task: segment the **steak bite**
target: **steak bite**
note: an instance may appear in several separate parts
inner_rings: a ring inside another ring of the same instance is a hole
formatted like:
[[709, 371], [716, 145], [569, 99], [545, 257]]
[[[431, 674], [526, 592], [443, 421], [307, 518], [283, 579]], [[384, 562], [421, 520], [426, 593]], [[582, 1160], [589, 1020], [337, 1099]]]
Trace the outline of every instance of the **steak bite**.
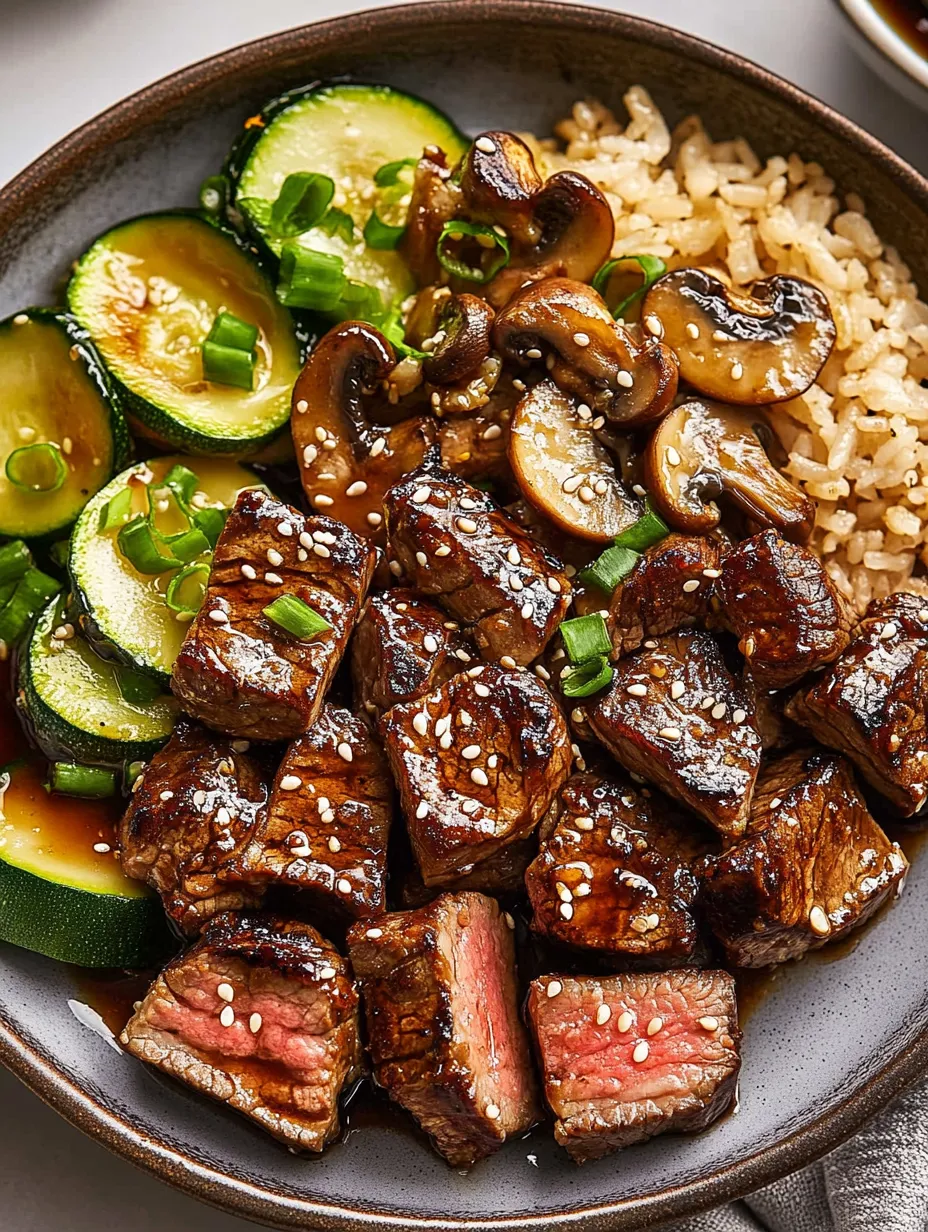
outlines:
[[269, 790], [256, 762], [241, 749], [242, 742], [231, 742], [182, 717], [168, 742], [155, 756], [135, 783], [132, 798], [120, 824], [120, 855], [125, 874], [148, 884], [161, 894], [167, 914], [184, 933], [195, 936], [210, 917], [222, 911], [256, 906], [264, 893], [259, 886], [248, 883], [242, 858], [255, 828], [264, 820]]
[[433, 597], [455, 618], [470, 627], [482, 657], [496, 661], [508, 656], [518, 665], [528, 664], [541, 653], [569, 608], [571, 587], [562, 565], [494, 504], [488, 495], [455, 475], [418, 473], [392, 487], [385, 501], [390, 555], [412, 586], [422, 594]]
[[531, 836], [570, 771], [571, 747], [565, 720], [545, 685], [529, 672], [483, 664], [451, 679], [424, 699], [395, 706], [383, 717], [382, 728], [386, 749], [398, 788], [415, 857], [426, 886], [446, 885], [496, 856], [503, 848]]
[[351, 666], [356, 706], [378, 718], [395, 703], [416, 699], [442, 683], [474, 660], [473, 647], [461, 633], [459, 625], [433, 604], [417, 596], [413, 591], [397, 588], [372, 595], [362, 613], [352, 641]]
[[393, 809], [393, 785], [386, 759], [367, 726], [348, 710], [326, 705], [309, 731], [289, 745], [278, 770], [268, 807], [256, 826], [243, 863], [250, 879], [260, 885], [266, 881], [305, 890], [328, 914], [357, 916], [379, 913], [385, 906], [387, 844]]
[[533, 929], [564, 944], [613, 956], [664, 960], [687, 959], [697, 943], [697, 927], [688, 907], [696, 893], [696, 881], [685, 859], [676, 858], [673, 839], [666, 829], [662, 835], [649, 799], [626, 781], [593, 773], [574, 774], [560, 791], [554, 809], [558, 815], [554, 830], [543, 839], [541, 851], [526, 873], [526, 885], [534, 914]]
[[318, 1152], [339, 1133], [338, 1098], [344, 1087], [360, 1076], [363, 1060], [358, 1027], [358, 997], [344, 958], [309, 925], [258, 914], [237, 915], [231, 912], [213, 918], [199, 942], [160, 973], [120, 1037], [130, 1053], [248, 1116], [275, 1137], [294, 1148]]
[[629, 654], [640, 648], [644, 641], [683, 628], [706, 624], [712, 611], [717, 579], [720, 575], [722, 546], [717, 539], [671, 533], [644, 552], [631, 572], [614, 591], [609, 610], [609, 622], [616, 658]]
[[705, 1129], [729, 1107], [735, 1097], [741, 1055], [734, 982], [725, 971], [688, 969], [658, 973], [628, 973], [607, 977], [546, 976], [532, 982], [527, 1006], [542, 1068], [545, 1096], [556, 1118], [555, 1137], [578, 1164], [666, 1132], [691, 1132]]
[[468, 1167], [497, 1150], [510, 1136], [527, 1131], [540, 1115], [527, 1036], [519, 1015], [513, 933], [495, 901], [478, 893], [445, 894], [424, 907], [354, 924], [348, 935], [349, 956], [362, 990], [375, 1081], [413, 1115], [451, 1166]]
[[726, 555], [722, 575], [718, 585], [728, 623], [739, 638], [739, 648], [748, 660], [751, 673], [760, 688], [779, 689], [792, 685], [809, 672], [833, 661], [848, 644], [857, 618], [813, 551], [783, 539], [773, 530], [767, 530], [741, 542]]
[[627, 769], [654, 783], [728, 836], [744, 833], [761, 755], [761, 739], [756, 726], [751, 693], [729, 673], [716, 640], [704, 631], [686, 630], [647, 642], [644, 649], [617, 662], [611, 687], [586, 714], [596, 736]]
[[705, 860], [707, 916], [731, 963], [755, 968], [789, 960], [845, 934], [868, 919], [902, 883], [909, 865], [897, 843], [891, 843], [869, 812], [858, 791], [849, 762], [836, 754], [805, 749], [789, 753], [764, 768], [755, 792], [748, 834], [720, 855]]
[[[241, 492], [217, 544], [204, 603], [189, 629], [173, 668], [172, 687], [186, 709], [211, 727], [231, 735], [260, 740], [291, 739], [314, 723], [356, 620], [373, 571], [375, 548], [339, 523], [324, 517], [307, 517], [259, 489]], [[264, 613], [269, 604], [285, 595], [296, 597], [328, 622], [330, 628], [305, 638], [288, 631]]]
[[809, 689], [796, 694], [787, 707], [786, 715], [810, 730], [819, 742], [849, 755], [862, 775], [905, 816], [917, 812], [928, 798], [928, 733], [926, 729], [926, 703], [928, 699], [928, 604], [915, 595], [899, 594], [871, 602], [854, 640]]

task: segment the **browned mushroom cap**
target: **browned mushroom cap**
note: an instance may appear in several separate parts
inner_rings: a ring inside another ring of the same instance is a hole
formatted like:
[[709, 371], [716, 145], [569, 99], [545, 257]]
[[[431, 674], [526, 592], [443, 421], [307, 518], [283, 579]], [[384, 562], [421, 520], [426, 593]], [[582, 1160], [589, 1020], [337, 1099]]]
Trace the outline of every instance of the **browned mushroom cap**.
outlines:
[[531, 246], [538, 242], [541, 232], [534, 222], [534, 198], [544, 185], [529, 147], [513, 133], [501, 131], [487, 131], [476, 138], [463, 158], [458, 179], [469, 219], [503, 226], [514, 245]]
[[428, 146], [416, 167], [411, 198], [407, 213], [407, 225], [399, 245], [399, 251], [420, 287], [438, 281], [442, 273], [436, 254], [436, 247], [444, 224], [462, 213], [462, 191], [452, 179], [445, 155], [438, 147]]
[[750, 295], [738, 294], [705, 270], [685, 267], [665, 275], [649, 289], [641, 311], [646, 327], [658, 332], [676, 353], [682, 377], [703, 394], [736, 404], [755, 405], [782, 401], [799, 396], [814, 382], [831, 353], [836, 337], [836, 327], [825, 295], [809, 282], [782, 274], [754, 283]]
[[618, 478], [611, 456], [597, 439], [589, 418], [582, 418], [572, 400], [551, 381], [542, 381], [519, 400], [511, 425], [508, 455], [520, 488], [527, 499], [554, 523], [579, 538], [605, 543], [638, 520], [643, 511], [641, 502], [632, 497]]
[[[486, 301], [469, 293], [460, 293], [443, 299], [439, 312], [436, 332], [423, 342], [423, 348], [429, 351], [428, 358], [423, 361], [423, 374], [428, 381], [438, 384], [450, 385], [474, 376], [490, 352], [490, 338], [494, 311]], [[430, 341], [432, 349], [426, 346]]]
[[760, 410], [746, 410], [709, 401], [691, 400], [680, 405], [665, 418], [652, 437], [646, 456], [647, 487], [660, 512], [675, 528], [692, 533], [705, 533], [717, 526], [722, 516], [714, 498], [724, 495], [761, 525], [774, 527], [795, 543], [807, 541], [814, 523], [815, 504], [787, 480], [772, 464], [762, 444], [762, 438], [773, 439], [772, 429]]
[[601, 297], [590, 286], [565, 278], [548, 278], [524, 288], [496, 317], [493, 332], [494, 347], [506, 358], [525, 364], [541, 359], [546, 350], [555, 357], [550, 374], [556, 385], [579, 398], [597, 414], [602, 414], [625, 428], [637, 427], [660, 418], [670, 406], [676, 393], [678, 373], [671, 350], [651, 337], [640, 344], [613, 319]]
[[382, 503], [384, 494], [404, 474], [420, 465], [435, 440], [434, 422], [425, 417], [407, 419], [391, 427], [370, 424], [364, 412], [364, 400], [394, 368], [395, 358], [391, 345], [373, 326], [359, 322], [345, 322], [331, 329], [315, 347], [294, 386], [291, 427], [304, 490], [311, 506], [379, 542], [384, 541]]

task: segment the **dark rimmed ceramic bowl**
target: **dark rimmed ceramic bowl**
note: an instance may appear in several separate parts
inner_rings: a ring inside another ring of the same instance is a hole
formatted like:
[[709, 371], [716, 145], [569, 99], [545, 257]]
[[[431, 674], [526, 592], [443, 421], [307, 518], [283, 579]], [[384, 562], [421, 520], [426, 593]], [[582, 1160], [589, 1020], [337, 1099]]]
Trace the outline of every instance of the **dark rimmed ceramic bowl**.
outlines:
[[[205, 1200], [267, 1224], [288, 1228], [369, 1229], [549, 1228], [628, 1229], [652, 1225], [737, 1196], [804, 1164], [838, 1144], [928, 1067], [928, 866], [917, 859], [905, 895], [837, 961], [813, 960], [783, 970], [746, 1024], [740, 1110], [707, 1133], [693, 1137], [667, 1137], [577, 1170], [543, 1132], [511, 1145], [467, 1176], [452, 1172], [413, 1135], [371, 1125], [314, 1162], [292, 1156], [236, 1117], [159, 1079], [78, 1020], [70, 1005], [84, 996], [68, 969], [12, 947], [0, 948], [0, 1059], [61, 1113], [114, 1150]], [[0, 317], [28, 303], [50, 301], [71, 260], [102, 229], [137, 212], [192, 202], [200, 179], [217, 168], [241, 121], [271, 95], [319, 76], [351, 76], [406, 87], [435, 101], [468, 129], [504, 126], [546, 132], [578, 96], [594, 95], [616, 106], [629, 83], [645, 83], [672, 121], [699, 110], [716, 136], [747, 135], [761, 154], [796, 150], [825, 164], [842, 189], [862, 193], [881, 234], [901, 250], [928, 291], [928, 182], [875, 140], [799, 90], [733, 55], [648, 21], [596, 10], [520, 0], [441, 1], [358, 15], [282, 34], [226, 53], [184, 70], [130, 98], [65, 139], [0, 193]]]

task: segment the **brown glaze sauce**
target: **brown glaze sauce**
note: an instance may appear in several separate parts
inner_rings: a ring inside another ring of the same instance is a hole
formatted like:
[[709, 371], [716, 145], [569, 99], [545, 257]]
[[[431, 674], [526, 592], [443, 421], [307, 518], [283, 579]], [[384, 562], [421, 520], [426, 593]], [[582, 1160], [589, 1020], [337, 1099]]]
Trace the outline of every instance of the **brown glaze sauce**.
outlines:
[[917, 53], [928, 60], [928, 8], [919, 0], [872, 0], [873, 7], [899, 36]]

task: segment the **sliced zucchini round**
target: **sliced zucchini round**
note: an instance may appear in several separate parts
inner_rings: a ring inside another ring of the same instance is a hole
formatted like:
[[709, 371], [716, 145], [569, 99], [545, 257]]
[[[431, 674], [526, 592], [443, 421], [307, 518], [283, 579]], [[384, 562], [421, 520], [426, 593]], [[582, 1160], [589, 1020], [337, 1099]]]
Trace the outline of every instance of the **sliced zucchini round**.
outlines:
[[0, 322], [0, 382], [4, 409], [0, 419], [0, 535], [27, 538], [54, 534], [71, 525], [86, 502], [128, 458], [129, 436], [117, 395], [86, 330], [69, 314], [49, 309], [29, 309]]
[[332, 206], [348, 215], [354, 224], [353, 237], [319, 224], [300, 236], [301, 244], [342, 258], [346, 276], [378, 290], [385, 309], [414, 290], [414, 282], [403, 259], [394, 250], [370, 248], [364, 241], [364, 230], [373, 210], [374, 174], [384, 165], [406, 159], [419, 159], [426, 144], [440, 146], [452, 164], [462, 156], [469, 142], [446, 116], [421, 99], [384, 85], [340, 84], [296, 90], [270, 103], [257, 118], [253, 117], [229, 158], [226, 171], [234, 187], [234, 205], [252, 232], [278, 257], [284, 240], [270, 231], [267, 206], [275, 201], [288, 174], [311, 171], [331, 178], [336, 186]]
[[49, 794], [43, 784], [43, 766], [33, 760], [10, 765], [0, 775], [0, 936], [2, 940], [58, 960], [90, 967], [136, 967], [153, 963], [170, 951], [171, 943], [160, 901], [139, 882], [125, 877], [116, 855], [116, 820], [122, 802], [85, 800]]
[[63, 600], [55, 598], [40, 612], [24, 655], [20, 656], [17, 701], [42, 751], [53, 760], [67, 760], [117, 767], [129, 761], [148, 761], [171, 735], [177, 705], [169, 694], [160, 693], [150, 701], [142, 700], [160, 686], [149, 677], [138, 678], [133, 670], [98, 657], [80, 634], [66, 626]]
[[74, 612], [82, 634], [99, 656], [123, 662], [166, 683], [189, 625], [168, 608], [165, 595], [172, 573], [149, 575], [138, 572], [117, 545], [118, 525], [107, 530], [101, 529], [101, 515], [113, 499], [127, 490], [131, 491], [131, 515], [147, 512], [150, 491], [154, 492], [175, 463], [186, 466], [197, 475], [199, 490], [209, 503], [230, 507], [240, 490], [261, 485], [253, 473], [230, 460], [166, 456], [136, 465], [116, 477], [89, 502], [73, 530], [69, 563]]
[[[154, 443], [195, 453], [242, 456], [255, 452], [275, 436], [288, 421], [290, 392], [301, 367], [299, 346], [290, 313], [280, 305], [261, 267], [236, 238], [194, 213], [178, 212], [147, 215], [119, 225], [101, 236], [81, 258], [67, 287], [70, 309], [91, 335], [109, 371], [121, 389], [125, 408], [137, 433]], [[202, 346], [218, 314], [225, 311], [258, 328], [252, 390], [204, 379]]]

